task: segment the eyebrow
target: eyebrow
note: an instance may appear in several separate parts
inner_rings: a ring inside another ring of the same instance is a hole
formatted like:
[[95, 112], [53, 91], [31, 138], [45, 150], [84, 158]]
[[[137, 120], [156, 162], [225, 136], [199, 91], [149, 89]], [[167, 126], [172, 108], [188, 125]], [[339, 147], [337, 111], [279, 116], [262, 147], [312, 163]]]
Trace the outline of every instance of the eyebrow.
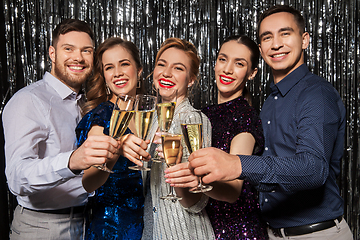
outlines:
[[[128, 59], [123, 59], [117, 62], [121, 63], [126, 61], [130, 62], [130, 60]], [[113, 65], [113, 63], [107, 63], [103, 65], [105, 66], [104, 67], [108, 66], [109, 65]]]
[[[66, 44], [62, 44], [61, 47], [67, 47], [65, 46], [72, 47], [76, 47], [76, 46], [71, 44], [65, 43]], [[89, 48], [94, 49], [94, 47], [92, 46], [85, 46], [80, 49], [88, 49]]]
[[[235, 61], [245, 61], [247, 63], [249, 62], [244, 58], [235, 58]], [[227, 58], [229, 57], [227, 55], [223, 53], [219, 53], [218, 56], [223, 56]]]
[[[182, 65], [186, 70], [187, 68], [183, 63], [179, 62], [176, 62], [178, 63], [173, 63], [173, 65]], [[159, 59], [158, 62], [161, 61], [167, 63], [167, 61], [163, 59]]]
[[[285, 28], [280, 28], [278, 32], [280, 32], [289, 31], [294, 32], [294, 29], [290, 27], [283, 27]], [[266, 31], [259, 36], [260, 39], [264, 36], [271, 34], [271, 33], [270, 31]]]

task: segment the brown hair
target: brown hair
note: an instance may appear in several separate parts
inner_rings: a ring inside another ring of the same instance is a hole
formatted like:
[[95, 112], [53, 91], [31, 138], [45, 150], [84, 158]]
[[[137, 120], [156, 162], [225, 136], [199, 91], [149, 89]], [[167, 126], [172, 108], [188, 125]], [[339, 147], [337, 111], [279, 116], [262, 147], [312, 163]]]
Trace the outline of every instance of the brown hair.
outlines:
[[275, 5], [265, 10], [260, 16], [257, 25], [257, 32], [258, 42], [260, 43], [259, 35], [260, 25], [263, 20], [267, 17], [271, 15], [276, 13], [285, 12], [289, 13], [293, 15], [297, 25], [300, 31], [300, 35], [302, 35], [305, 31], [305, 21], [303, 17], [299, 11], [287, 5]]
[[[231, 41], [236, 41], [236, 42], [245, 46], [250, 50], [251, 54], [250, 58], [251, 62], [251, 70], [253, 70], [258, 67], [259, 60], [260, 56], [260, 52], [258, 46], [252, 39], [247, 36], [243, 35], [234, 35], [227, 37], [221, 45], [220, 50], [224, 43]], [[252, 98], [251, 94], [247, 88], [245, 85], [242, 94], [242, 96], [248, 101], [251, 106], [252, 104]]]
[[77, 19], [64, 19], [61, 23], [57, 25], [57, 27], [53, 30], [52, 37], [52, 46], [56, 48], [59, 38], [60, 35], [63, 35], [69, 32], [75, 31], [79, 32], [83, 32], [88, 34], [94, 43], [94, 34], [88, 23], [85, 22]]
[[93, 77], [86, 82], [85, 89], [87, 100], [86, 104], [82, 108], [83, 113], [85, 114], [97, 106], [101, 103], [106, 101], [112, 98], [113, 93], [107, 94], [106, 91], [106, 85], [104, 76], [104, 72], [102, 59], [104, 52], [111, 48], [115, 46], [120, 46], [126, 49], [130, 53], [134, 60], [138, 71], [143, 68], [140, 59], [139, 51], [137, 47], [133, 42], [125, 40], [119, 37], [112, 37], [107, 39], [102, 43], [101, 43], [96, 51], [94, 63], [94, 72]]
[[157, 63], [160, 57], [164, 51], [170, 48], [176, 48], [184, 51], [186, 55], [190, 58], [191, 62], [190, 77], [190, 79], [194, 79], [194, 83], [192, 87], [193, 88], [198, 82], [198, 78], [200, 62], [200, 58], [197, 51], [196, 47], [190, 42], [182, 39], [176, 38], [167, 38], [162, 44], [156, 55], [155, 64]]

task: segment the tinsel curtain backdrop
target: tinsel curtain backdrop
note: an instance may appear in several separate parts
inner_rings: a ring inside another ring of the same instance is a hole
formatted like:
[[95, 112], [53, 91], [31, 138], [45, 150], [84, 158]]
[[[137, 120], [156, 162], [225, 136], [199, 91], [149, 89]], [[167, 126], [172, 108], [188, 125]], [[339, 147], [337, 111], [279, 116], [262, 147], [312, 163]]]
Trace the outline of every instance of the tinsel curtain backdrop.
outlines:
[[[195, 107], [199, 108], [216, 102], [217, 92], [213, 70], [217, 51], [222, 40], [227, 36], [233, 34], [246, 34], [256, 40], [256, 23], [261, 12], [268, 7], [277, 4], [288, 4], [301, 11], [306, 19], [306, 28], [311, 37], [310, 45], [306, 52], [306, 61], [310, 70], [328, 80], [339, 91], [347, 110], [347, 130], [339, 186], [345, 202], [345, 216], [354, 234], [355, 239], [360, 239], [359, 218], [359, 178], [360, 172], [359, 146], [360, 50], [360, 23], [359, 18], [360, 0], [344, 0], [340, 1], [318, 0], [197, 0], [112, 0], [2, 0], [0, 6], [0, 67], [2, 104], [0, 114], [5, 103], [17, 90], [42, 78], [45, 71], [49, 71], [51, 66], [48, 55], [48, 48], [51, 42], [53, 29], [63, 18], [77, 18], [89, 22], [96, 35], [96, 45], [111, 36], [119, 36], [132, 41], [139, 47], [144, 66], [143, 85], [149, 92], [151, 88], [152, 78], [148, 76], [152, 71], [157, 50], [167, 37], [179, 37], [191, 41], [197, 48], [201, 56], [200, 83], [198, 88], [194, 90], [191, 99]], [[12, 218], [12, 211], [16, 203], [12, 195], [8, 192], [4, 173], [5, 161], [1, 147], [0, 202], [0, 233], [1, 239], [7, 239], [9, 222]], [[253, 95], [253, 104], [259, 111], [267, 95], [271, 73], [265, 63], [261, 60], [257, 76], [248, 86]], [[3, 145], [3, 134], [1, 135]]]

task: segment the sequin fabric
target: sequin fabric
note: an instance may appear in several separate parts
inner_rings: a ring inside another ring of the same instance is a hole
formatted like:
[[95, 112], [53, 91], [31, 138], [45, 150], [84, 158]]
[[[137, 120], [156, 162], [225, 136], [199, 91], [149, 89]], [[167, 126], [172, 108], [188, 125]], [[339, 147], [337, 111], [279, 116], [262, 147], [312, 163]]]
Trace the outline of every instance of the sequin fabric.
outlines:
[[[89, 198], [89, 204], [90, 212], [89, 216], [90, 220], [86, 227], [85, 239], [111, 239], [115, 240], [136, 239], [141, 239], [143, 227], [143, 209], [144, 203], [142, 177], [140, 171], [129, 170], [128, 167], [134, 165], [131, 161], [121, 155], [113, 169], [114, 173], [110, 174], [108, 179], [104, 185], [97, 189], [94, 196]], [[109, 121], [111, 117], [113, 106], [112, 102], [104, 102], [83, 117], [76, 129], [78, 145], [82, 144], [86, 140], [88, 132], [93, 125], [98, 125], [104, 127], [104, 134], [109, 134]], [[131, 133], [128, 128], [124, 134]]]
[[[216, 239], [224, 239], [229, 240], [268, 239], [265, 223], [261, 219], [257, 193], [254, 187], [249, 182], [244, 181], [242, 192], [238, 200], [234, 203], [229, 203], [215, 200], [210, 198], [206, 210], [211, 221], [215, 233]], [[242, 132], [249, 132], [254, 136], [256, 143], [253, 154], [259, 155], [263, 152], [264, 141], [261, 124], [261, 122], [255, 109], [251, 107], [243, 97], [238, 98], [218, 105], [213, 105], [203, 109], [203, 111], [207, 116], [211, 122], [212, 126], [212, 146], [221, 149], [226, 152], [230, 152], [230, 144], [232, 139], [238, 134]]]

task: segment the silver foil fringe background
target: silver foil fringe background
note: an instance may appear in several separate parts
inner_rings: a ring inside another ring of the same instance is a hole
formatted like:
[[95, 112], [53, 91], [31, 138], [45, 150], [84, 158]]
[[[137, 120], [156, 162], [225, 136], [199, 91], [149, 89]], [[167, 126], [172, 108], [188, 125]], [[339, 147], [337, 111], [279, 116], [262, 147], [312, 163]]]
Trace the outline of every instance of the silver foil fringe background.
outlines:
[[[354, 239], [360, 239], [359, 214], [360, 209], [359, 194], [360, 164], [359, 135], [360, 105], [359, 107], [360, 91], [359, 83], [360, 75], [360, 23], [359, 18], [360, 0], [331, 1], [327, 0], [271, 0], [266, 1], [256, 0], [186, 0], [151, 0], [147, 1], [137, 0], [110, 1], [106, 0], [10, 0], [3, 0], [4, 21], [0, 23], [5, 30], [5, 47], [6, 58], [1, 58], [0, 72], [1, 80], [1, 91], [3, 103], [20, 88], [40, 79], [50, 65], [48, 54], [52, 31], [61, 20], [68, 17], [81, 19], [90, 23], [96, 35], [97, 44], [111, 36], [120, 36], [136, 43], [140, 50], [144, 67], [144, 83], [149, 92], [152, 84], [151, 77], [147, 78], [153, 69], [156, 52], [162, 42], [169, 37], [185, 38], [195, 44], [202, 58], [200, 84], [193, 94], [191, 99], [197, 109], [216, 102], [217, 91], [213, 71], [217, 50], [222, 40], [227, 36], [233, 34], [246, 34], [256, 40], [256, 22], [262, 10], [274, 4], [289, 4], [302, 11], [307, 21], [307, 30], [311, 36], [311, 43], [306, 52], [308, 66], [312, 71], [328, 80], [339, 91], [347, 110], [347, 129], [341, 175], [339, 179], [339, 186], [346, 204], [345, 217], [354, 233]], [[270, 71], [262, 60], [257, 78], [248, 85], [254, 97], [254, 104], [259, 110], [267, 95]]]

